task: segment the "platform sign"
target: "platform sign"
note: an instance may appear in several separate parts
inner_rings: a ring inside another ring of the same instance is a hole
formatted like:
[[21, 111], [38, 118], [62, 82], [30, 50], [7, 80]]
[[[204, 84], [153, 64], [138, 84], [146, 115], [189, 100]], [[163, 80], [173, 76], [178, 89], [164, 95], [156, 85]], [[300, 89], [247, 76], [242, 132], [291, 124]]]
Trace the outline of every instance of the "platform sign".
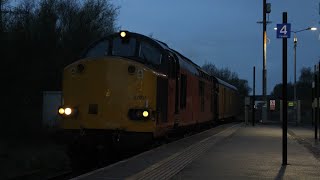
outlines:
[[270, 100], [270, 110], [275, 110], [275, 105], [276, 107], [275, 103], [275, 100]]
[[290, 23], [286, 23], [284, 24], [277, 24], [277, 38], [290, 38], [291, 36], [291, 25]]

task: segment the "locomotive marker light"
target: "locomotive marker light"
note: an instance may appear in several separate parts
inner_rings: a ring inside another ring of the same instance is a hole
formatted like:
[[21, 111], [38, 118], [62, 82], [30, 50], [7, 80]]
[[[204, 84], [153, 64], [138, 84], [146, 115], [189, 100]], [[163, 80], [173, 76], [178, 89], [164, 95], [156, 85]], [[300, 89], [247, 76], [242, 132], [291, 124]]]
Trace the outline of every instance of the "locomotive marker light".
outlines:
[[128, 73], [131, 74], [131, 75], [135, 73], [136, 69], [134, 65], [129, 65], [128, 68]]
[[62, 115], [66, 112], [65, 111], [64, 108], [60, 107], [58, 111], [59, 114]]
[[78, 64], [76, 68], [76, 72], [79, 73], [83, 73], [85, 69], [84, 65], [82, 64]]
[[142, 114], [144, 118], [147, 118], [149, 116], [149, 112], [145, 110], [145, 112], [144, 110]]

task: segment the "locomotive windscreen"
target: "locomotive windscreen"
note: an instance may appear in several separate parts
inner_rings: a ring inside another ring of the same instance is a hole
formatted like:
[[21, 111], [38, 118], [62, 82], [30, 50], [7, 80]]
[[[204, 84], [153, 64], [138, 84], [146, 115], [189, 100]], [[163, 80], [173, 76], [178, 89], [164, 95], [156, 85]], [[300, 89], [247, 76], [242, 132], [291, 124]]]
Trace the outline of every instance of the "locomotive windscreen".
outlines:
[[113, 42], [112, 55], [115, 56], [124, 56], [126, 57], [135, 56], [136, 43], [136, 39], [134, 38], [130, 38], [130, 41], [126, 42], [128, 43], [123, 43], [122, 39], [119, 37], [115, 37], [114, 39], [113, 37]]
[[114, 36], [113, 38], [107, 39], [102, 40], [96, 43], [88, 49], [85, 55], [86, 58], [91, 57], [95, 58], [99, 57], [110, 56], [116, 56], [127, 57], [133, 60], [136, 60], [143, 63], [153, 65], [160, 65], [162, 60], [162, 54], [160, 49], [149, 43], [149, 42], [139, 38], [131, 37], [125, 41], [118, 36]]

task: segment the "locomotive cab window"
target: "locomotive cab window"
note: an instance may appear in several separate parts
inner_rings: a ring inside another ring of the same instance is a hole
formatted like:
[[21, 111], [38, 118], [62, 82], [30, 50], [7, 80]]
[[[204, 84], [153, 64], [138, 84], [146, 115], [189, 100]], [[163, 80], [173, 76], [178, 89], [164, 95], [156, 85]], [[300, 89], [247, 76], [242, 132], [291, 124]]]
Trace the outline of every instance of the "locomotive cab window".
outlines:
[[106, 56], [108, 52], [109, 44], [108, 40], [104, 40], [104, 41], [99, 42], [92, 47], [90, 48], [89, 49], [86, 54], [85, 57], [101, 57]]
[[140, 41], [139, 56], [141, 58], [148, 63], [150, 63], [154, 65], [160, 65], [161, 63], [162, 54], [161, 54], [160, 50], [154, 47], [148, 43], [142, 41], [141, 43]]

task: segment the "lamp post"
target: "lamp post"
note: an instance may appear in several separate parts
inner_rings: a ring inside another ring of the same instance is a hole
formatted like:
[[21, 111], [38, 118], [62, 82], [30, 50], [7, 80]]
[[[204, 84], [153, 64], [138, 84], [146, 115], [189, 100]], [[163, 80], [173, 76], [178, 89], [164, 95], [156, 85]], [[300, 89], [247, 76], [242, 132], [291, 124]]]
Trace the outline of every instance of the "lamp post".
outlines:
[[266, 67], [267, 58], [266, 53], [267, 55], [267, 30], [267, 24], [271, 23], [271, 21], [267, 21], [267, 14], [271, 13], [271, 3], [267, 3], [267, 0], [263, 0], [263, 20], [261, 21], [256, 22], [259, 23], [263, 24], [263, 61], [262, 80], [262, 93], [264, 104], [262, 111], [262, 118], [261, 122], [266, 121], [267, 119], [267, 79], [267, 65]]
[[295, 110], [294, 117], [296, 122], [296, 126], [298, 124], [297, 119], [297, 98], [296, 81], [296, 50], [298, 41], [297, 38], [296, 34], [300, 32], [310, 30], [314, 31], [318, 29], [314, 27], [310, 27], [297, 31], [292, 31], [294, 34], [294, 96]]

